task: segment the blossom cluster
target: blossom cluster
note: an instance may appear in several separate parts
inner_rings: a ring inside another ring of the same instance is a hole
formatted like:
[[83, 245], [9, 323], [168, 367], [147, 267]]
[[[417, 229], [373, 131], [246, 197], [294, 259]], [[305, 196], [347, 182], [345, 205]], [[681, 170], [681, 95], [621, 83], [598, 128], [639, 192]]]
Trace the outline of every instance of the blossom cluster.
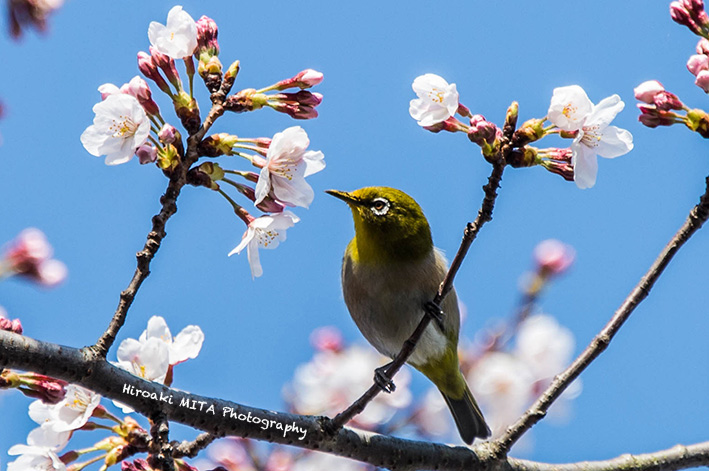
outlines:
[[[29, 417], [39, 425], [29, 433], [26, 444], [13, 445], [7, 453], [20, 456], [8, 465], [8, 471], [27, 471], [81, 469], [88, 464], [103, 460], [104, 468], [114, 464], [139, 451], [147, 451], [136, 439], [141, 436], [145, 437], [147, 433], [136, 421], [129, 417], [121, 420], [100, 404], [102, 397], [94, 392], [80, 386], [33, 373], [21, 374], [5, 369], [0, 376], [0, 387], [16, 387], [26, 394], [37, 398], [29, 407]], [[119, 347], [115, 365], [141, 378], [169, 385], [172, 377], [172, 368], [177, 364], [198, 355], [205, 337], [198, 326], [188, 326], [173, 338], [163, 318], [155, 315], [149, 321], [147, 328], [138, 339], [125, 339]], [[95, 429], [111, 430], [112, 435], [101, 440], [91, 447], [59, 454], [68, 444], [75, 431]], [[66, 465], [93, 451], [101, 454], [85, 462]], [[113, 426], [101, 425], [91, 420], [107, 419]], [[133, 412], [130, 408], [117, 404], [122, 407], [125, 413]], [[182, 469], [193, 469], [182, 463]], [[124, 463], [124, 469], [132, 464]]]
[[[633, 148], [632, 135], [626, 130], [611, 126], [610, 123], [625, 106], [618, 95], [613, 95], [594, 105], [580, 86], [573, 85], [555, 89], [546, 118], [528, 120], [515, 133], [512, 139], [514, 148], [508, 163], [514, 167], [522, 167], [540, 165], [549, 171], [560, 175], [567, 180], [574, 181], [579, 188], [589, 188], [595, 185], [598, 167], [597, 156], [612, 158], [625, 154]], [[478, 114], [473, 115], [468, 107], [460, 103], [456, 85], [450, 84], [440, 76], [429, 73], [416, 78], [411, 86], [418, 97], [410, 102], [409, 112], [419, 125], [432, 132], [464, 132], [472, 142], [480, 146], [483, 154], [488, 159], [492, 158], [500, 151], [503, 135], [501, 129]], [[554, 148], [540, 149], [527, 145], [550, 134], [556, 134], [573, 140], [569, 148]], [[517, 114], [517, 104], [508, 109], [508, 116]], [[460, 121], [455, 114], [469, 119], [469, 124]], [[543, 126], [547, 120], [551, 122], [551, 126]]]
[[[196, 21], [180, 6], [175, 6], [168, 14], [166, 24], [152, 22], [148, 28], [149, 52], [138, 52], [138, 68], [146, 79], [136, 76], [122, 86], [106, 83], [98, 88], [102, 100], [93, 107], [95, 118], [80, 137], [86, 151], [95, 156], [105, 156], [106, 165], [124, 164], [137, 156], [141, 164], [154, 164], [168, 176], [179, 170], [185, 170], [187, 183], [215, 191], [225, 198], [248, 227], [240, 243], [228, 254], [239, 253], [246, 248], [253, 278], [263, 274], [258, 252], [259, 248], [274, 248], [286, 238], [286, 231], [300, 219], [287, 208], [310, 206], [315, 193], [305, 179], [325, 168], [323, 152], [309, 150], [310, 140], [305, 130], [299, 126], [290, 127], [269, 137], [247, 138], [224, 132], [202, 137], [196, 146], [197, 158], [187, 157], [182, 136], [175, 125], [167, 122], [153, 96], [148, 80], [171, 100], [177, 118], [191, 137], [203, 128], [199, 106], [193, 94], [193, 79], [196, 72], [203, 80], [210, 93], [225, 95], [219, 114], [224, 112], [243, 113], [269, 108], [297, 119], [317, 118], [317, 108], [322, 101], [322, 95], [308, 90], [322, 82], [323, 74], [310, 68], [261, 89], [247, 88], [229, 95], [240, 68], [240, 62], [235, 60], [225, 71], [219, 58], [218, 28], [214, 20], [205, 16]], [[222, 156], [236, 156], [246, 159], [258, 172], [230, 169], [213, 161], [197, 162], [201, 157], [214, 158]], [[257, 218], [227, 194], [226, 189], [234, 190], [251, 202], [255, 209], [265, 213]], [[175, 62], [183, 61], [188, 82], [184, 84]]]
[[16, 238], [4, 246], [0, 260], [0, 279], [12, 276], [19, 276], [47, 287], [52, 287], [62, 282], [67, 276], [68, 271], [66, 265], [62, 262], [53, 258], [53, 249], [43, 232], [35, 228], [27, 228], [20, 232]]
[[[637, 106], [641, 113], [638, 119], [644, 125], [651, 128], [681, 124], [705, 138], [709, 138], [709, 113], [701, 109], [696, 108], [692, 109], [683, 103], [677, 95], [666, 90], [662, 83], [656, 80], [647, 80], [634, 89], [635, 97], [639, 102]], [[675, 22], [686, 26], [694, 33], [700, 37], [695, 49], [696, 54], [690, 56], [686, 65], [687, 69], [695, 78], [694, 84], [709, 94], [709, 17], [705, 11], [703, 0], [681, 0], [670, 3], [670, 15]]]

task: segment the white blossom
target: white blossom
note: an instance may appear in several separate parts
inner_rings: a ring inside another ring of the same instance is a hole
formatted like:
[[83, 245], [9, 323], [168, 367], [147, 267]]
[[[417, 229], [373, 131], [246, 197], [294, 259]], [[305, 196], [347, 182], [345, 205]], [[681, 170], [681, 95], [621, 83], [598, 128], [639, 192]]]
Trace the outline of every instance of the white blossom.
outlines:
[[410, 101], [409, 114], [417, 121], [420, 126], [430, 126], [442, 122], [451, 117], [456, 113], [459, 105], [459, 97], [455, 84], [450, 84], [443, 78], [435, 74], [427, 73], [416, 78], [413, 83], [412, 87], [418, 98]]
[[306, 132], [299, 126], [293, 126], [275, 134], [267, 150], [266, 163], [262, 169], [255, 189], [256, 205], [261, 202], [271, 193], [274, 199], [289, 206], [295, 206], [308, 207], [314, 198], [313, 190], [304, 178], [325, 169], [324, 154], [319, 151], [307, 151], [310, 142]]
[[143, 332], [139, 338], [139, 342], [146, 343], [148, 339], [155, 338], [161, 340], [168, 346], [169, 354], [169, 365], [175, 365], [189, 359], [196, 358], [200, 351], [204, 340], [204, 335], [200, 327], [193, 325], [189, 325], [173, 338], [164, 318], [160, 316], [154, 316], [149, 319], [147, 329]]
[[137, 148], [147, 141], [150, 131], [150, 122], [143, 108], [137, 99], [129, 94], [108, 94], [105, 99], [92, 107], [95, 114], [93, 122], [81, 135], [81, 141], [87, 151], [94, 156], [106, 155], [105, 164], [110, 165], [115, 165], [127, 162], [132, 158]]
[[197, 45], [197, 25], [193, 18], [178, 5], [172, 8], [168, 13], [166, 25], [156, 22], [151, 22], [148, 30], [148, 34], [151, 44], [157, 51], [174, 59], [180, 59], [192, 55]]
[[286, 230], [294, 225], [299, 219], [296, 215], [289, 211], [284, 211], [280, 213], [262, 216], [251, 221], [246, 231], [242, 237], [242, 242], [227, 255], [231, 256], [235, 253], [239, 253], [246, 247], [251, 271], [253, 277], [260, 277], [263, 273], [258, 252], [259, 248], [273, 249], [286, 239]]
[[[358, 398], [361, 393], [371, 386], [374, 369], [382, 365], [384, 358], [370, 348], [354, 345], [338, 352], [330, 350], [316, 352], [310, 362], [300, 365], [296, 368], [292, 382], [283, 391], [295, 413], [318, 415], [324, 414], [332, 416], [343, 410]], [[380, 394], [369, 404], [365, 410], [354, 419], [354, 423], [360, 426], [369, 427], [387, 422], [393, 416], [397, 409], [402, 409], [410, 404], [412, 397], [408, 385], [410, 381], [410, 372], [404, 369], [396, 375], [396, 390], [391, 394]]]
[[571, 145], [572, 155], [571, 163], [574, 169], [574, 181], [580, 189], [589, 188], [595, 185], [598, 169], [597, 156], [608, 158], [615, 158], [628, 152], [633, 149], [632, 135], [626, 130], [608, 125], [623, 108], [624, 104], [618, 95], [613, 95], [604, 99], [594, 106], [583, 89], [577, 85], [555, 88], [548, 113], [548, 118], [554, 125], [563, 130], [578, 133]]
[[101, 396], [89, 390], [77, 385], [71, 384], [66, 387], [66, 394], [63, 400], [56, 404], [46, 404], [39, 400], [33, 402], [29, 408], [29, 416], [36, 422], [44, 427], [56, 432], [62, 432], [74, 430], [80, 428], [85, 425], [100, 402]]

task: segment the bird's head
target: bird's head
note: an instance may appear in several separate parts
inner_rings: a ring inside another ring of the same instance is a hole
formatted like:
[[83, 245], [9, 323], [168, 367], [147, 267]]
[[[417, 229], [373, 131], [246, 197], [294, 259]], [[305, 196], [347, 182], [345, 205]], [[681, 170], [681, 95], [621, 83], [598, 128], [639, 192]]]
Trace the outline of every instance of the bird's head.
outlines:
[[416, 260], [428, 255], [433, 248], [432, 238], [429, 225], [420, 207], [413, 198], [399, 190], [387, 187], [366, 187], [352, 192], [346, 192], [335, 190], [327, 190], [327, 193], [346, 202], [352, 210], [355, 227], [354, 249], [358, 258], [363, 262], [383, 262]]

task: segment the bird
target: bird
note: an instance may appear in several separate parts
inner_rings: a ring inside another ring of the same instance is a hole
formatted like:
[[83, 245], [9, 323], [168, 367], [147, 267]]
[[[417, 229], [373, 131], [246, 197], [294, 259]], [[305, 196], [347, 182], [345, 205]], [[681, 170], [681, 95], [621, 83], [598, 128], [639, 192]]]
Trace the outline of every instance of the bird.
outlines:
[[[436, 322], [429, 323], [407, 362], [427, 377], [438, 388], [451, 412], [462, 440], [471, 445], [476, 437], [483, 439], [489, 437], [491, 432], [461, 372], [457, 349], [460, 324], [459, 308], [455, 289], [450, 291], [439, 308], [431, 302], [447, 272], [447, 262], [441, 251], [434, 247], [429, 224], [419, 204], [403, 191], [389, 187], [373, 186], [352, 191], [326, 190], [327, 193], [347, 203], [353, 215], [355, 234], [345, 250], [342, 263], [341, 277], [344, 299], [352, 318], [367, 341], [383, 355], [394, 359], [427, 312]], [[385, 366], [375, 370], [375, 382], [390, 393], [395, 386], [383, 373]]]

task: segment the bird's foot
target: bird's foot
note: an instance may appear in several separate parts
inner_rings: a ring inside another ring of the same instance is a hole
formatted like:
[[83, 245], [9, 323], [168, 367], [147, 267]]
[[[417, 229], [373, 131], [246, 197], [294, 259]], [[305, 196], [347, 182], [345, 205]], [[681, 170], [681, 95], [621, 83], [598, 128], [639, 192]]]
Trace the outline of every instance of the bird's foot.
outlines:
[[432, 301], [425, 302], [424, 309], [426, 315], [430, 317], [438, 326], [441, 332], [445, 332], [444, 322], [445, 314], [439, 305]]
[[386, 370], [391, 363], [382, 366], [375, 369], [374, 380], [375, 384], [384, 392], [391, 393], [395, 391], [396, 387], [394, 383], [391, 378], [387, 375]]

